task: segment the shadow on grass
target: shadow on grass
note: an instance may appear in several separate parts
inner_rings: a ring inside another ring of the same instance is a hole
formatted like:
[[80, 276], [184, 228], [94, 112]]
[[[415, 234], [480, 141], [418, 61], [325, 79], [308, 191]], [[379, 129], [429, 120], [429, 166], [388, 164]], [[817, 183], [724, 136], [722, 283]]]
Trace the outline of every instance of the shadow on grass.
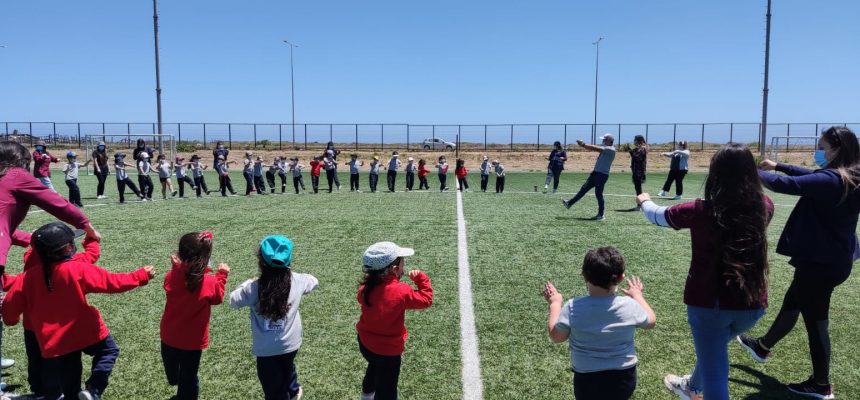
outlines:
[[747, 395], [743, 399], [750, 400], [792, 399], [802, 399], [805, 398], [794, 394], [787, 390], [785, 385], [775, 378], [760, 371], [744, 365], [736, 364], [730, 366], [745, 373], [758, 382], [745, 380], [737, 378], [729, 378], [730, 382], [748, 387], [758, 391], [758, 392]]
[[640, 212], [641, 210], [637, 207], [631, 207], [633, 208], [626, 209], [622, 209], [614, 210], [615, 212], [624, 213]]
[[556, 220], [569, 221], [575, 221], [596, 222], [604, 222], [602, 221], [594, 219], [594, 217], [582, 217], [562, 216], [556, 216], [555, 218]]

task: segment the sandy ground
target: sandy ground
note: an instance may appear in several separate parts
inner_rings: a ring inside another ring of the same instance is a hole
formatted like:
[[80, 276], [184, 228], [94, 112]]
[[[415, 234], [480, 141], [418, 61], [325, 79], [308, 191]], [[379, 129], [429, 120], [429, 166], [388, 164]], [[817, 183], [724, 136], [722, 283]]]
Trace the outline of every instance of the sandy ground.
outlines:
[[[459, 157], [465, 159], [467, 168], [473, 172], [477, 170], [485, 153], [491, 160], [498, 159], [509, 172], [530, 172], [546, 170], [549, 151], [505, 151], [487, 152], [465, 151], [459, 153]], [[597, 153], [577, 148], [568, 152], [569, 158], [565, 166], [566, 170], [576, 172], [588, 172], [593, 168]], [[262, 156], [267, 163], [277, 156], [298, 157], [306, 165], [314, 155], [320, 155], [321, 151], [271, 150], [251, 150], [254, 156]], [[455, 152], [437, 151], [404, 151], [399, 154], [404, 163], [408, 157], [412, 157], [417, 161], [424, 158], [430, 164], [435, 163], [440, 155], [446, 155], [448, 163], [453, 165], [456, 157]], [[703, 172], [707, 170], [714, 151], [692, 151], [689, 167], [691, 171]], [[668, 171], [669, 159], [661, 155], [663, 150], [651, 150], [648, 155], [648, 171]], [[798, 152], [781, 155], [779, 161], [804, 166], [814, 165], [811, 152]], [[613, 171], [630, 172], [630, 157], [625, 151], [619, 151], [613, 165]], [[362, 150], [355, 153], [367, 164], [375, 154], [383, 162], [387, 162], [391, 155], [390, 151], [380, 151]], [[48, 149], [61, 160], [54, 167], [59, 170], [65, 160], [65, 155], [68, 150], [75, 150], [79, 155], [79, 162], [87, 160], [83, 156], [84, 149]], [[204, 164], [211, 165], [213, 158], [211, 150], [202, 150], [198, 152]], [[230, 152], [229, 160], [241, 161], [245, 151], [236, 149]], [[349, 156], [353, 151], [343, 150], [338, 158], [341, 164], [349, 160]], [[193, 153], [181, 152], [179, 154], [188, 160]], [[125, 152], [130, 158], [131, 150], [119, 150]], [[116, 151], [109, 148], [109, 155]]]

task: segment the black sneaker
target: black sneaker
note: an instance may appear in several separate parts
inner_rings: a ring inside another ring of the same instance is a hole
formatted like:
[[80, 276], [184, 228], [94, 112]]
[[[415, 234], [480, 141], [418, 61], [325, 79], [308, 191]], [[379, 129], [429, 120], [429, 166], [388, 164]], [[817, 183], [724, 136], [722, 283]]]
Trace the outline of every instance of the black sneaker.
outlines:
[[562, 199], [561, 200], [562, 203], [566, 209], [569, 209], [571, 206], [566, 200]]
[[740, 335], [735, 338], [741, 346], [746, 349], [755, 361], [759, 363], [763, 363], [771, 356], [771, 352], [763, 348], [760, 344], [758, 339], [751, 337], [747, 335]]
[[810, 377], [809, 379], [801, 383], [791, 384], [787, 385], [788, 390], [794, 393], [802, 396], [818, 398], [819, 399], [836, 399], [832, 391], [832, 387], [830, 384], [824, 385], [820, 385], [815, 382], [814, 378]]

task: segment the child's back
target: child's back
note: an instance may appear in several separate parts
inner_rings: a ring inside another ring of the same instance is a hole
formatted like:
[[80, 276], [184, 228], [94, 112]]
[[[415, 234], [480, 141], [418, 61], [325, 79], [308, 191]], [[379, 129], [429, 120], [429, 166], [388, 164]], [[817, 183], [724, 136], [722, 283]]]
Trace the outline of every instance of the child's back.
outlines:
[[562, 309], [556, 326], [561, 330], [570, 332], [569, 343], [573, 370], [582, 373], [625, 369], [636, 365], [638, 361], [634, 345], [634, 332], [637, 327], [644, 328], [648, 323], [648, 315], [642, 306], [628, 296], [609, 296], [605, 297], [585, 296], [569, 300]]
[[209, 322], [211, 314], [211, 307], [222, 303], [229, 272], [219, 270], [214, 276], [208, 268], [198, 288], [191, 290], [186, 286], [186, 276], [189, 266], [174, 259], [172, 268], [164, 277], [164, 289], [166, 293], [166, 303], [160, 326], [161, 338], [162, 342], [172, 347], [187, 350], [200, 350], [208, 347], [209, 331]]

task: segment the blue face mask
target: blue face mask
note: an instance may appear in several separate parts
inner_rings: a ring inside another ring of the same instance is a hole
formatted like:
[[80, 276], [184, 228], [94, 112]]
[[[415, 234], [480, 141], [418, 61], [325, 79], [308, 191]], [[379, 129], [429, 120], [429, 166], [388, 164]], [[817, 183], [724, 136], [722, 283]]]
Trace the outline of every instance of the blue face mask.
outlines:
[[35, 147], [36, 151], [40, 152], [44, 152], [45, 151], [45, 147], [43, 146], [37, 146]]
[[817, 165], [821, 168], [826, 168], [828, 162], [825, 156], [825, 151], [823, 150], [816, 150], [814, 156], [814, 160]]

